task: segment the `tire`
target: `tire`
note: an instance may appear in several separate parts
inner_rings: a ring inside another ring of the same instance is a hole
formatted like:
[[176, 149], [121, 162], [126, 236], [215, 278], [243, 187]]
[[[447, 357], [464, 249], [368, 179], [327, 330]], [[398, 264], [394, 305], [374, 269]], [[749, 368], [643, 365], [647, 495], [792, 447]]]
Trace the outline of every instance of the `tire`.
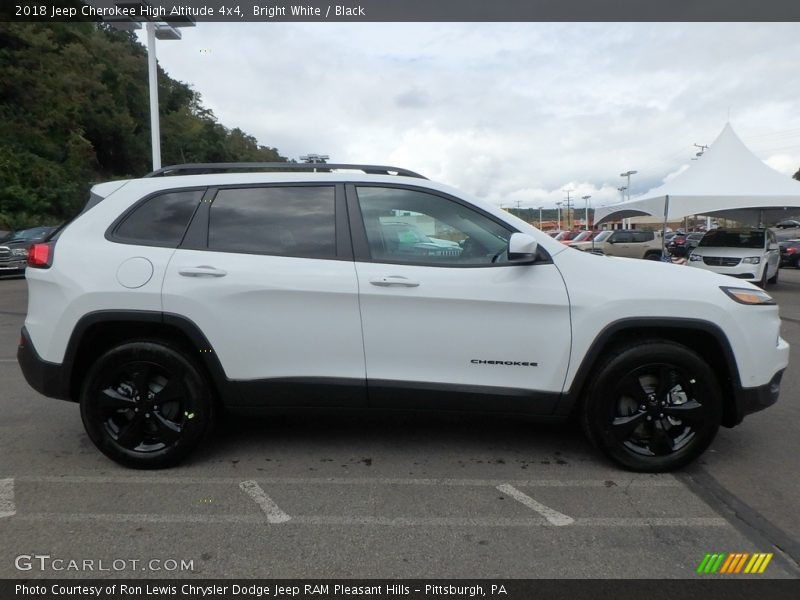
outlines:
[[111, 349], [96, 360], [84, 380], [80, 394], [81, 415], [87, 434], [100, 451], [113, 460], [125, 466], [142, 469], [156, 469], [170, 467], [182, 461], [210, 432], [214, 417], [214, 400], [207, 380], [196, 364], [181, 351], [157, 341], [131, 341]]
[[[779, 277], [780, 268], [777, 268], [775, 273], [773, 277], [768, 279], [768, 283], [773, 284], [777, 284]], [[767, 267], [765, 267], [765, 272], [767, 271]]]
[[766, 289], [768, 280], [767, 279], [767, 271], [768, 269], [766, 264], [765, 263], [761, 279], [760, 280], [756, 285], [757, 285], [762, 289]]
[[660, 261], [661, 259], [661, 255], [660, 253], [656, 253], [652, 252], [654, 253], [649, 253], [645, 256], [645, 260]]
[[722, 398], [718, 382], [713, 371], [701, 356], [685, 346], [666, 340], [653, 339], [616, 349], [595, 371], [588, 383], [580, 414], [582, 428], [590, 441], [616, 463], [630, 470], [640, 472], [662, 472], [677, 469], [693, 461], [706, 450], [716, 435], [722, 416]]

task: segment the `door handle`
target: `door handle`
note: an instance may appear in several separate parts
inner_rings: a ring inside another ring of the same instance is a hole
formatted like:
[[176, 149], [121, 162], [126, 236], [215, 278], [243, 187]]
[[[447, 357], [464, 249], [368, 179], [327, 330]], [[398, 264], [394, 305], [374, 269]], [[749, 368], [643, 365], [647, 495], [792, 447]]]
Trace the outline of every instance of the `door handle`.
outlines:
[[402, 276], [382, 276], [369, 279], [371, 284], [382, 287], [394, 286], [409, 287], [416, 287], [420, 285], [420, 283]]
[[227, 275], [227, 271], [209, 266], [205, 265], [194, 267], [187, 267], [181, 268], [177, 271], [181, 276], [190, 277], [223, 277]]

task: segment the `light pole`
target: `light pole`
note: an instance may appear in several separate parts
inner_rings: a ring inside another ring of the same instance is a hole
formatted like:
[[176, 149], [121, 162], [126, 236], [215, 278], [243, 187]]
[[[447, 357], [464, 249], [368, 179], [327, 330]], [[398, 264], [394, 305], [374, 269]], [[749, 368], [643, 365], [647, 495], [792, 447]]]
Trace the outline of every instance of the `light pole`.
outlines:
[[557, 210], [557, 222], [558, 230], [561, 231], [561, 215], [560, 208], [562, 204], [562, 202], [556, 202]]
[[587, 195], [582, 197], [582, 198], [585, 202], [585, 230], [589, 230], [588, 223], [589, 223], [588, 218], [588, 202], [591, 197], [591, 195]]
[[[148, 76], [150, 115], [152, 160], [154, 171], [161, 168], [160, 122], [158, 100], [156, 48], [155, 40], [179, 40], [183, 37], [177, 27], [196, 26], [193, 17], [187, 16], [166, 17], [161, 19], [156, 16], [149, 16], [158, 14], [148, 0], [129, 0], [114, 2], [115, 6], [122, 9], [132, 9], [146, 20], [147, 49], [148, 59]], [[103, 21], [118, 29], [129, 30], [139, 29], [142, 25], [128, 17], [104, 17]], [[96, 6], [104, 4], [95, 0], [88, 0], [88, 3]]]
[[539, 208], [538, 206], [539, 214], [539, 228], [541, 231], [543, 225], [542, 214], [543, 207], [541, 205]]
[[626, 189], [628, 190], [627, 197], [629, 201], [630, 199], [630, 179], [631, 175], [637, 174], [639, 172], [635, 170], [630, 170], [628, 171], [620, 174], [621, 177], [625, 177], [627, 178]]
[[[624, 202], [625, 200], [625, 192], [628, 188], [626, 186], [622, 186], [617, 188], [617, 189], [620, 193], [620, 202]], [[625, 228], [626, 223], [624, 218], [621, 227]]]
[[571, 228], [571, 209], [572, 207], [570, 195], [573, 190], [571, 189], [564, 189], [566, 190], [561, 190], [567, 194], [566, 203], [566, 209], [567, 229]]

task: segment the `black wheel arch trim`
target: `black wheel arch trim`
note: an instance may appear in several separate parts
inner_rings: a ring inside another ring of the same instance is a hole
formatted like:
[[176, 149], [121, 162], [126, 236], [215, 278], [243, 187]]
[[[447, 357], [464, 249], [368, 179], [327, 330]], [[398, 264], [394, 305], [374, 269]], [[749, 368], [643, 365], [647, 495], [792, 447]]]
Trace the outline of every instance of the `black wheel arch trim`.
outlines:
[[721, 328], [714, 323], [699, 319], [675, 317], [637, 317], [620, 319], [609, 324], [601, 330], [584, 356], [568, 389], [564, 393], [555, 414], [565, 416], [571, 414], [577, 404], [591, 374], [614, 336], [625, 333], [644, 333], [660, 329], [697, 331], [711, 335], [722, 350], [722, 356], [727, 372], [720, 382], [726, 407], [722, 425], [729, 427], [737, 426], [746, 414], [753, 411], [748, 409], [750, 404], [749, 399], [753, 392], [752, 388], [742, 388], [739, 371], [730, 342]]
[[72, 392], [73, 379], [79, 349], [89, 328], [101, 323], [145, 323], [166, 325], [175, 328], [185, 335], [198, 352], [200, 362], [206, 369], [216, 389], [222, 397], [235, 402], [237, 398], [237, 389], [226, 376], [223, 368], [208, 340], [197, 325], [188, 318], [178, 315], [156, 311], [130, 310], [102, 310], [86, 314], [77, 322], [71, 335], [61, 364], [45, 361], [39, 357], [24, 327], [22, 334], [23, 341], [18, 350], [18, 359], [28, 382], [35, 389], [46, 396], [68, 400], [77, 401]]

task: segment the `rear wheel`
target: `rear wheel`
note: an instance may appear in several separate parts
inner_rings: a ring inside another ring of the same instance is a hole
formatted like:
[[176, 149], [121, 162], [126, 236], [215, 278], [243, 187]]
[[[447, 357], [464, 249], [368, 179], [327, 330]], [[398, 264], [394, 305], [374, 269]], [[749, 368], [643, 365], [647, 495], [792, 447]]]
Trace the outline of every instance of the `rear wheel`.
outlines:
[[148, 469], [170, 467], [185, 458], [200, 442], [209, 431], [213, 420], [214, 403], [207, 381], [196, 365], [179, 350], [159, 342], [136, 341], [123, 344], [107, 352], [96, 361], [87, 375], [80, 394], [81, 415], [87, 433], [99, 450], [115, 461], [129, 467]]
[[692, 462], [707, 448], [715, 436], [721, 420], [722, 398], [715, 375], [703, 358], [685, 346], [666, 340], [648, 340], [619, 350], [599, 367], [589, 384], [582, 407], [581, 418], [583, 429], [591, 441], [615, 462], [631, 470], [643, 472], [657, 472], [673, 470]]

